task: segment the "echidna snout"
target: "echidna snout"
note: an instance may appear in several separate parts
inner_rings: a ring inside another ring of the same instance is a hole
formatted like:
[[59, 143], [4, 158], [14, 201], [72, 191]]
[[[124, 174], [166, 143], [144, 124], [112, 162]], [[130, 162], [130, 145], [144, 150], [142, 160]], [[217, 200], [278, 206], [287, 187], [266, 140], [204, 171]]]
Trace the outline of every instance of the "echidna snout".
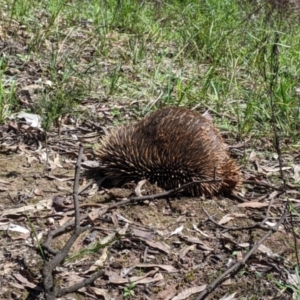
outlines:
[[240, 184], [240, 172], [235, 163], [229, 156], [222, 138], [219, 132], [210, 121], [199, 113], [191, 110], [180, 108], [163, 108], [150, 114], [138, 122], [114, 129], [109, 135], [104, 136], [100, 143], [98, 153], [100, 161], [100, 169], [111, 181], [113, 185], [120, 186], [128, 182], [146, 179], [151, 183], [155, 183], [162, 188], [168, 190], [173, 189], [193, 181], [207, 181], [217, 179], [217, 182], [194, 184], [187, 188], [183, 193], [193, 196], [205, 194], [211, 195], [216, 193], [231, 192]]

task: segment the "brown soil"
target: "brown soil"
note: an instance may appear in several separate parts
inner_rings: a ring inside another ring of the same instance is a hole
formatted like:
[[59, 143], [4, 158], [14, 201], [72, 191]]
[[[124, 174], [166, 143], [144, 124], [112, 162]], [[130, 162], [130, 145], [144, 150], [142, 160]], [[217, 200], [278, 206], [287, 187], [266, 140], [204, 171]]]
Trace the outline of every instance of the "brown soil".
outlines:
[[[136, 277], [145, 279], [133, 287], [134, 299], [167, 299], [166, 294], [175, 295], [187, 289], [211, 283], [223, 273], [231, 265], [244, 257], [251, 247], [267, 232], [259, 228], [232, 230], [227, 230], [210, 222], [204, 210], [217, 222], [224, 220], [223, 226], [231, 228], [240, 228], [261, 222], [266, 215], [268, 206], [249, 208], [242, 208], [234, 197], [228, 198], [217, 196], [207, 199], [198, 197], [188, 198], [179, 195], [171, 199], [162, 199], [116, 208], [94, 219], [92, 229], [81, 236], [72, 248], [70, 257], [56, 273], [57, 285], [64, 286], [72, 284], [90, 274], [89, 270], [99, 258], [103, 258], [101, 265], [105, 270], [105, 276], [99, 279], [90, 287], [79, 292], [77, 298], [92, 299], [99, 289], [104, 289], [107, 294], [106, 299], [123, 299], [125, 290]], [[48, 141], [49, 166], [46, 170], [44, 161], [45, 147], [35, 153], [33, 147], [20, 143], [19, 147], [4, 145], [0, 159], [0, 187], [1, 191], [0, 214], [1, 224], [14, 224], [28, 230], [28, 234], [1, 229], [1, 278], [3, 299], [42, 297], [42, 278], [40, 273], [43, 263], [38, 244], [34, 239], [35, 235], [43, 240], [48, 231], [58, 227], [72, 218], [72, 190], [76, 152], [79, 142], [70, 143], [67, 138], [60, 137], [60, 152], [51, 148], [58, 137], [54, 134]], [[251, 257], [249, 261], [214, 291], [207, 299], [216, 299], [236, 292], [237, 298], [252, 299], [287, 299], [290, 295], [291, 289], [282, 293], [277, 282], [287, 282], [296, 260], [291, 218], [281, 229], [270, 237]], [[258, 174], [249, 162], [243, 169], [244, 178], [257, 180], [258, 184], [245, 184], [240, 194], [247, 201], [259, 201], [267, 205], [268, 199], [275, 198], [270, 210], [268, 221], [275, 222], [280, 218], [287, 196], [274, 194], [277, 190], [261, 185], [270, 183], [266, 174]], [[94, 212], [111, 203], [128, 197], [134, 193], [134, 184], [121, 189], [102, 189], [95, 185], [89, 187], [80, 197], [81, 213]], [[261, 169], [271, 171], [273, 163], [264, 157], [255, 158]], [[92, 171], [82, 171], [80, 187], [97, 176]], [[60, 250], [70, 234], [67, 233], [55, 239], [52, 245]], [[87, 157], [93, 159], [93, 151], [85, 146], [84, 165], [88, 163]], [[161, 190], [147, 184], [144, 188], [144, 193], [157, 193]], [[116, 232], [121, 232], [103, 246], [99, 246], [99, 242]], [[299, 193], [291, 187], [288, 191], [288, 195], [299, 202]], [[98, 249], [89, 254], [83, 254], [82, 250], [92, 246]], [[32, 204], [45, 203], [49, 206], [27, 209]], [[185, 299], [197, 299], [195, 293]], [[121, 281], [119, 277], [123, 272], [128, 272]], [[287, 179], [293, 174], [286, 170]], [[292, 155], [287, 156], [291, 162]], [[77, 129], [78, 136], [81, 130]]]

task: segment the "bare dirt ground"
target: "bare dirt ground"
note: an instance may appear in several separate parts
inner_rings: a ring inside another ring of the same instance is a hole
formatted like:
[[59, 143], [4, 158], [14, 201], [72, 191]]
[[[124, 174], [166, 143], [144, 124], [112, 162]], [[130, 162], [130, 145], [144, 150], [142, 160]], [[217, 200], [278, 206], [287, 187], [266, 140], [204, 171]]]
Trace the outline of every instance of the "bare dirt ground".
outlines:
[[[254, 183], [244, 185], [239, 195], [247, 201], [242, 203], [234, 198], [214, 197], [209, 199], [177, 197], [170, 199], [162, 199], [116, 208], [103, 213], [103, 207], [134, 194], [134, 185], [119, 189], [103, 189], [94, 183], [80, 195], [81, 214], [90, 213], [91, 230], [82, 234], [73, 247], [67, 260], [56, 272], [55, 277], [58, 285], [65, 286], [73, 284], [88, 276], [99, 267], [105, 269], [105, 275], [97, 280], [90, 286], [82, 289], [75, 295], [75, 299], [194, 299], [203, 286], [213, 282], [230, 266], [243, 258], [252, 247], [268, 231], [257, 226], [245, 228], [262, 222], [267, 215], [265, 226], [273, 226], [281, 216], [287, 199], [296, 207], [300, 199], [299, 193], [291, 183], [287, 185], [287, 190], [284, 194], [275, 183], [279, 172], [276, 154], [266, 152], [259, 156], [252, 150], [247, 163], [242, 166], [244, 178]], [[84, 144], [83, 166], [89, 165], [88, 161], [97, 161], [89, 144], [96, 143], [101, 135], [92, 125], [63, 126], [60, 135], [54, 131], [49, 134], [47, 152], [38, 129], [13, 122], [2, 127], [2, 140], [0, 160], [0, 183], [1, 201], [0, 205], [1, 247], [1, 283], [2, 299], [34, 299], [42, 297], [42, 282], [41, 271], [43, 261], [39, 247], [48, 232], [71, 220], [74, 213], [72, 206], [72, 187], [79, 140]], [[295, 250], [299, 242], [298, 233], [292, 230], [297, 228], [298, 219], [294, 212], [293, 219], [289, 216], [279, 230], [269, 237], [239, 270], [226, 279], [207, 299], [218, 299], [226, 295], [235, 294], [237, 299], [290, 299], [292, 289], [280, 290], [278, 282], [293, 282], [293, 267], [296, 263]], [[289, 183], [298, 176], [299, 154], [283, 155], [285, 165], [289, 165], [284, 172]], [[80, 188], [98, 176], [95, 172], [82, 170]], [[54, 240], [52, 246], [60, 250], [70, 234], [66, 233]], [[143, 194], [160, 192], [156, 187], [147, 186]], [[238, 157], [242, 150], [233, 146], [231, 150]], [[23, 138], [30, 129], [30, 138]], [[48, 152], [48, 169], [45, 163]], [[220, 224], [215, 225], [209, 218]], [[131, 282], [137, 282], [131, 288]], [[19, 138], [18, 143], [11, 143]]]

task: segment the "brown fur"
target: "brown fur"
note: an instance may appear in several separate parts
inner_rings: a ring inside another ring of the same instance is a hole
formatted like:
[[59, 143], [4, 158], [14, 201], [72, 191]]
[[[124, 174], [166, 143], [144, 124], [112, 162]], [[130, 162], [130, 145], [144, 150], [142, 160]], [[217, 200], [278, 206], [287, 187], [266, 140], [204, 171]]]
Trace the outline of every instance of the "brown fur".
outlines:
[[111, 180], [114, 185], [121, 185], [127, 182], [145, 179], [167, 190], [172, 189], [195, 180], [206, 180], [221, 179], [221, 182], [197, 184], [186, 189], [185, 194], [195, 196], [203, 194], [228, 193], [235, 189], [240, 184], [240, 172], [234, 161], [230, 159], [223, 140], [218, 131], [207, 118], [203, 117], [200, 113], [191, 110], [180, 108], [163, 108], [152, 113], [137, 123], [119, 127], [103, 138], [98, 151], [100, 162], [100, 168]]

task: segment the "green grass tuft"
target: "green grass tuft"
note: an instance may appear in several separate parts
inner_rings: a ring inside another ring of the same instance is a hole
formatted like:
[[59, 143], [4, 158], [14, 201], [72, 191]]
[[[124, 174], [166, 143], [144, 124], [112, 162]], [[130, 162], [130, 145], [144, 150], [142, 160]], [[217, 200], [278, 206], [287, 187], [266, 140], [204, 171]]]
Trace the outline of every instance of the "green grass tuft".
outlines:
[[[299, 135], [300, 105], [299, 101], [300, 53], [300, 24], [296, 11], [290, 10], [288, 6], [278, 8], [273, 1], [221, 1], [217, 0], [195, 1], [119, 1], [115, 0], [101, 1], [65, 1], [61, 0], [41, 1], [6, 1], [0, 0], [0, 4], [5, 7], [6, 15], [2, 13], [4, 37], [18, 40], [18, 30], [16, 22], [25, 29], [27, 36], [23, 43], [28, 43], [28, 51], [22, 55], [40, 64], [42, 68], [41, 78], [50, 80], [53, 84], [49, 94], [44, 92], [40, 93], [40, 100], [32, 108], [46, 116], [44, 126], [50, 128], [60, 116], [76, 111], [76, 107], [83, 99], [96, 98], [106, 103], [128, 105], [134, 101], [138, 102], [141, 110], [145, 113], [155, 108], [167, 105], [207, 108], [216, 115], [215, 121], [220, 127], [230, 131], [242, 139], [250, 135], [256, 137], [269, 136], [273, 127], [272, 122], [273, 109], [277, 128], [281, 135], [295, 141]], [[274, 107], [270, 100], [270, 87], [273, 76], [271, 57], [275, 36], [278, 36], [278, 56], [279, 66], [272, 89]], [[6, 96], [14, 93], [15, 86], [12, 91], [5, 91]], [[5, 107], [10, 106], [10, 100], [5, 100]]]

